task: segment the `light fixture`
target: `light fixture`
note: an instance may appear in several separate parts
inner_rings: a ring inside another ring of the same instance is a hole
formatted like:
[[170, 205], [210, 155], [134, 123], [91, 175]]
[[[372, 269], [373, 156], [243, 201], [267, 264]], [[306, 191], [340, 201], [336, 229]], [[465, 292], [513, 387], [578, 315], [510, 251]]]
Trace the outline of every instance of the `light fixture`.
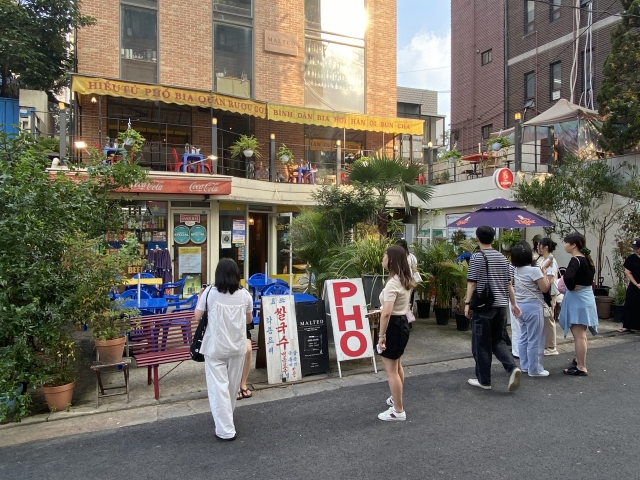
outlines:
[[84, 149], [88, 146], [87, 145], [85, 141], [78, 141], [74, 142], [75, 147], [79, 149]]
[[520, 112], [516, 112], [514, 116], [514, 118], [516, 121], [520, 121], [521, 119], [521, 114]]
[[336, 146], [340, 147], [339, 146], [341, 145], [341, 141], [340, 140], [336, 140]]
[[62, 110], [60, 111], [65, 110], [66, 106], [64, 102], [59, 102], [59, 109]]
[[213, 117], [211, 121], [212, 123], [212, 125], [217, 125], [217, 118]]
[[429, 147], [427, 148], [432, 148], [433, 145], [431, 141], [429, 141], [427, 145]]
[[271, 140], [275, 140], [275, 135], [273, 132], [271, 135], [270, 133], [270, 138]]
[[253, 217], [249, 217], [249, 225], [254, 225], [254, 219]]
[[219, 158], [215, 155], [209, 155], [207, 158], [211, 160], [216, 160]]
[[96, 102], [97, 104], [97, 100], [96, 96], [92, 96], [91, 99], [91, 103], [95, 104]]

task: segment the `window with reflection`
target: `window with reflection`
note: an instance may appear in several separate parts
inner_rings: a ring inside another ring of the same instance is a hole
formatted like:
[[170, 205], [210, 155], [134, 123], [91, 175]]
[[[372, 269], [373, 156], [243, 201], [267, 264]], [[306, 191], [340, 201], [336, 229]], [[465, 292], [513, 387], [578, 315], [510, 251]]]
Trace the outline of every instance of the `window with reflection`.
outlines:
[[157, 55], [158, 49], [157, 0], [134, 0], [135, 6], [127, 4], [121, 4], [121, 78], [129, 80], [151, 83], [157, 83], [158, 77], [157, 72], [158, 68]]
[[215, 79], [214, 88], [216, 92], [246, 98], [251, 97], [251, 90], [253, 74], [253, 32], [251, 28], [240, 27], [217, 23], [214, 23], [214, 37], [213, 56]]
[[252, 16], [252, 0], [213, 0], [213, 9], [217, 12], [226, 13], [234, 15], [247, 16]]
[[364, 80], [365, 71], [364, 48], [364, 37], [367, 21], [364, 0], [305, 0], [305, 106], [313, 108], [363, 113], [365, 109]]

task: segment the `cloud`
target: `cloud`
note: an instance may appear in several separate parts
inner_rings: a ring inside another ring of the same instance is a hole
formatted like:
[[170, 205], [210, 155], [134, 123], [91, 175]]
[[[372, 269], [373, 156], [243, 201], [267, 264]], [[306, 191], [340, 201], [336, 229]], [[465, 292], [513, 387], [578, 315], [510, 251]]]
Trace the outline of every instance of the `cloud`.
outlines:
[[[451, 55], [451, 36], [450, 32], [445, 36], [439, 36], [431, 32], [422, 31], [415, 34], [409, 43], [398, 50], [397, 59], [398, 85], [408, 87], [442, 91], [450, 91], [451, 87], [450, 69]], [[438, 113], [447, 115], [447, 127], [449, 123], [450, 107], [450, 93], [439, 93], [438, 98]]]

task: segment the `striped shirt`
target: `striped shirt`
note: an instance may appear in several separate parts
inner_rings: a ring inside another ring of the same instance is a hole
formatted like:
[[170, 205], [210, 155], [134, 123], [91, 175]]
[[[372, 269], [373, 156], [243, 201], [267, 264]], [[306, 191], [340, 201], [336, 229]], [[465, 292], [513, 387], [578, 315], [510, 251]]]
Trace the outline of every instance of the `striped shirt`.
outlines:
[[483, 292], [488, 280], [495, 299], [493, 305], [496, 307], [505, 307], [509, 305], [509, 282], [513, 280], [513, 270], [509, 268], [509, 264], [506, 258], [500, 253], [493, 249], [482, 250], [486, 256], [488, 263], [488, 279], [485, 264], [485, 259], [483, 255], [478, 252], [473, 255], [470, 260], [467, 279], [470, 282], [476, 282], [478, 294]]

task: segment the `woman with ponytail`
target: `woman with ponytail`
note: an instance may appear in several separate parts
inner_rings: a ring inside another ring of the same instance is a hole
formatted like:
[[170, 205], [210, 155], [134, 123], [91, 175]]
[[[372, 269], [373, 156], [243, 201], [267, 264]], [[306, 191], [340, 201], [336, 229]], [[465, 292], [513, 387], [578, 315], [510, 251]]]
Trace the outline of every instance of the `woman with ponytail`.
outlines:
[[574, 339], [574, 344], [576, 356], [573, 366], [563, 371], [564, 374], [578, 376], [587, 376], [586, 358], [587, 350], [587, 337], [586, 332], [588, 327], [595, 335], [598, 321], [595, 299], [592, 288], [593, 281], [595, 274], [595, 267], [590, 255], [590, 250], [586, 248], [586, 241], [584, 236], [578, 233], [574, 233], [564, 237], [564, 250], [573, 256], [569, 263], [563, 279], [567, 289], [562, 304], [559, 320], [560, 325], [563, 329], [565, 338], [570, 329]]

